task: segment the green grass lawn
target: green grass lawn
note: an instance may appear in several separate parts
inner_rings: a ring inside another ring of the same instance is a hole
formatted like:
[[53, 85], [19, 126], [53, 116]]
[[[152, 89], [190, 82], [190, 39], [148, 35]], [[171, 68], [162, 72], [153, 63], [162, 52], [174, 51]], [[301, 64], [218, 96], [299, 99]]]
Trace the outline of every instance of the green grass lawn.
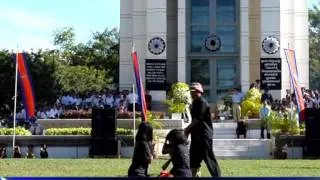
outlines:
[[[99, 176], [108, 177], [127, 176], [127, 170], [131, 162], [131, 159], [44, 159], [0, 159], [0, 176]], [[256, 176], [320, 176], [320, 160], [219, 160], [223, 176], [235, 176], [239, 177]], [[158, 175], [165, 160], [158, 159], [153, 161], [150, 167], [149, 172], [153, 177]], [[209, 176], [209, 174], [204, 164], [201, 169], [202, 177]]]

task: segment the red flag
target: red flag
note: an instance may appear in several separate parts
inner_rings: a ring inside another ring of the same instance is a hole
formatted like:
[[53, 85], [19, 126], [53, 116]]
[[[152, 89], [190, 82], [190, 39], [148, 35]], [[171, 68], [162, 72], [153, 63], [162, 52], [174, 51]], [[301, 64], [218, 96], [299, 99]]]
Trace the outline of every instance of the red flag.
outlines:
[[289, 68], [291, 83], [292, 86], [294, 90], [297, 103], [298, 110], [299, 112], [299, 117], [301, 121], [305, 120], [305, 115], [304, 113], [305, 107], [302, 92], [299, 80], [297, 65], [296, 60], [295, 51], [291, 49], [284, 49]]
[[35, 103], [33, 90], [31, 81], [31, 77], [29, 73], [27, 63], [25, 59], [25, 54], [23, 53], [19, 53], [17, 54], [16, 55], [16, 59], [18, 62], [18, 76], [19, 80], [20, 92], [22, 96], [23, 103], [25, 107], [26, 111], [27, 118], [30, 118], [35, 116]]
[[132, 59], [134, 68], [134, 72], [135, 76], [137, 89], [139, 98], [139, 103], [141, 111], [141, 115], [142, 121], [147, 121], [147, 108], [145, 99], [145, 95], [143, 86], [140, 74], [139, 63], [137, 55], [137, 52], [133, 51], [132, 54]]

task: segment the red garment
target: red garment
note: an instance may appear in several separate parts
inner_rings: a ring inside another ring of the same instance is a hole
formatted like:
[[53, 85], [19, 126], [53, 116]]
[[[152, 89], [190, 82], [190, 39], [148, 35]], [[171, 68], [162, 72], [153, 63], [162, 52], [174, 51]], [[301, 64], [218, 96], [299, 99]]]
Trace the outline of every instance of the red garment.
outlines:
[[163, 169], [160, 173], [159, 177], [173, 177], [173, 175], [169, 173], [171, 172], [164, 170]]

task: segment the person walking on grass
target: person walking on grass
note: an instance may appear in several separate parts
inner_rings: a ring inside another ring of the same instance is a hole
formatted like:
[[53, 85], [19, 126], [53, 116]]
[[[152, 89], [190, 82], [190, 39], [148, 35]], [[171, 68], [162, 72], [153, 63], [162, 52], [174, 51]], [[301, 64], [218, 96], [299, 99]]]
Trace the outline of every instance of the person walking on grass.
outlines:
[[213, 128], [212, 124], [211, 117], [210, 107], [208, 103], [202, 96], [204, 92], [201, 84], [197, 82], [191, 84], [190, 88], [191, 94], [193, 100], [191, 108], [191, 112], [192, 122], [185, 130], [186, 138], [191, 133], [190, 156], [190, 166], [192, 173], [192, 177], [199, 177], [200, 170], [202, 159], [205, 163], [212, 177], [217, 177], [221, 176], [220, 168], [213, 151], [213, 141], [212, 143], [213, 135]]

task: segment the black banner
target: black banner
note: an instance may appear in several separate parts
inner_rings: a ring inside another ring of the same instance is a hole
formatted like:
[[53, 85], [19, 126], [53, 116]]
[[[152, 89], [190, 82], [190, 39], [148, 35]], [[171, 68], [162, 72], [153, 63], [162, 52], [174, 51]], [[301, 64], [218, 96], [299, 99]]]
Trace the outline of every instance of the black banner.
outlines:
[[146, 59], [145, 66], [145, 70], [146, 88], [148, 90], [166, 90], [166, 60], [161, 59]]
[[261, 89], [265, 89], [265, 87], [267, 87], [271, 90], [281, 90], [281, 58], [261, 58], [260, 61], [260, 75], [261, 85]]

